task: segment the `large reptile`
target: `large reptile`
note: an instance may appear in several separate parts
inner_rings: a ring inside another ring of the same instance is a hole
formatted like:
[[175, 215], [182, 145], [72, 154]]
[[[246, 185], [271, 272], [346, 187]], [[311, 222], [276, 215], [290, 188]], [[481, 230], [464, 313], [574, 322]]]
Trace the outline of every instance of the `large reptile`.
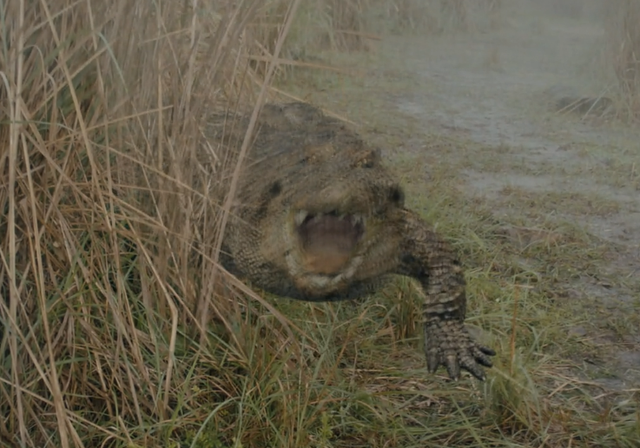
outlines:
[[[428, 226], [417, 213], [405, 208], [403, 190], [380, 162], [379, 152], [341, 122], [326, 116], [318, 109], [304, 102], [279, 105], [266, 105], [262, 110], [256, 135], [239, 181], [236, 205], [225, 237], [223, 262], [227, 269], [256, 286], [276, 295], [307, 301], [332, 301], [356, 298], [375, 291], [390, 274], [409, 276], [419, 281], [426, 295], [424, 303], [424, 337], [428, 370], [433, 373], [442, 364], [451, 378], [458, 379], [461, 367], [480, 379], [485, 377], [482, 366], [492, 367], [489, 357], [495, 355], [494, 351], [475, 342], [464, 327], [466, 304], [463, 270], [451, 247]], [[248, 117], [228, 115], [223, 125], [214, 126], [214, 133], [229, 145], [241, 140], [248, 123]]]

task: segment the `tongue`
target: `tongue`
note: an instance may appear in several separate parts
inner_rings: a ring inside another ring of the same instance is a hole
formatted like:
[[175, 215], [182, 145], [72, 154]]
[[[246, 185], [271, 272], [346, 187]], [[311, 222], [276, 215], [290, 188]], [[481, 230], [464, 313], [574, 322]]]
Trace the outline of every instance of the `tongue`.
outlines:
[[324, 215], [324, 216], [312, 218], [306, 222], [300, 227], [300, 231], [305, 249], [309, 251], [350, 253], [354, 247], [357, 240], [357, 230], [348, 219], [339, 219], [338, 217], [330, 215]]
[[349, 219], [343, 219], [330, 215], [311, 218], [301, 225], [299, 229], [302, 245], [304, 249], [307, 269], [322, 274], [336, 274], [347, 263], [358, 239], [358, 231], [351, 223]]

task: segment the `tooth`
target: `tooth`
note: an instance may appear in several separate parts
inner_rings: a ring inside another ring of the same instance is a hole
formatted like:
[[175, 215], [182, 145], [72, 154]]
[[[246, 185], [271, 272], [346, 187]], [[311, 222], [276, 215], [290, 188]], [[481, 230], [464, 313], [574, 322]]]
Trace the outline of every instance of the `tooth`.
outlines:
[[316, 288], [324, 288], [329, 284], [331, 279], [329, 277], [321, 275], [314, 275], [309, 277], [310, 282], [312, 282]]
[[295, 222], [297, 226], [301, 226], [308, 215], [308, 212], [303, 210], [302, 210], [298, 212], [297, 211], [295, 218]]

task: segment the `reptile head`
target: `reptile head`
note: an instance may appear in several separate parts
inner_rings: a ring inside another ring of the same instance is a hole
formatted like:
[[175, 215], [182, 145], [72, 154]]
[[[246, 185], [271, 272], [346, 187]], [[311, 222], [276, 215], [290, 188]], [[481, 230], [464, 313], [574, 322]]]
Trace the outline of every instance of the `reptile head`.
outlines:
[[352, 285], [380, 275], [383, 271], [375, 268], [384, 265], [387, 271], [389, 261], [397, 251], [399, 209], [403, 208], [404, 192], [388, 175], [380, 165], [378, 151], [362, 146], [358, 139], [346, 146], [334, 137], [328, 143], [307, 145], [301, 150], [289, 153], [287, 162], [279, 166], [289, 166], [269, 189], [272, 193], [260, 225], [262, 256], [276, 262], [289, 279], [289, 296], [303, 296], [308, 300], [326, 300], [328, 296], [337, 297], [344, 296]]
[[307, 300], [337, 300], [354, 296], [357, 288], [389, 271], [390, 264], [396, 261], [402, 230], [403, 191], [381, 165], [379, 152], [362, 141], [358, 135], [337, 120], [326, 117], [317, 108], [303, 103], [284, 105], [267, 105], [263, 110], [256, 137], [240, 181], [237, 206], [225, 242], [236, 270], [256, 285], [277, 294]]
[[224, 243], [228, 252], [227, 265], [259, 287], [277, 295], [311, 301], [323, 301], [356, 298], [379, 287], [379, 278], [388, 274], [408, 275], [419, 281], [426, 295], [424, 306], [425, 328], [425, 350], [429, 371], [445, 364], [451, 377], [457, 379], [462, 367], [481, 380], [485, 377], [481, 366], [491, 366], [490, 358], [495, 352], [474, 342], [464, 328], [466, 301], [464, 275], [454, 252], [416, 213], [404, 208], [402, 191], [379, 162], [378, 153], [340, 123], [324, 116], [321, 111], [303, 103], [266, 106], [244, 173], [239, 179], [238, 201]]

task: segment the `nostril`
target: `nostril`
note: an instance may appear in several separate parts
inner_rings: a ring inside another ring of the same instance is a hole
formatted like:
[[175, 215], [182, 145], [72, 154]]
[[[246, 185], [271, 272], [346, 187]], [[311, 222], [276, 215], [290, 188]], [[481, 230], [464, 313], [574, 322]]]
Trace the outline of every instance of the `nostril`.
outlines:
[[389, 199], [394, 203], [398, 205], [403, 205], [404, 203], [405, 196], [404, 192], [400, 186], [396, 185], [395, 185], [390, 188], [389, 193]]

